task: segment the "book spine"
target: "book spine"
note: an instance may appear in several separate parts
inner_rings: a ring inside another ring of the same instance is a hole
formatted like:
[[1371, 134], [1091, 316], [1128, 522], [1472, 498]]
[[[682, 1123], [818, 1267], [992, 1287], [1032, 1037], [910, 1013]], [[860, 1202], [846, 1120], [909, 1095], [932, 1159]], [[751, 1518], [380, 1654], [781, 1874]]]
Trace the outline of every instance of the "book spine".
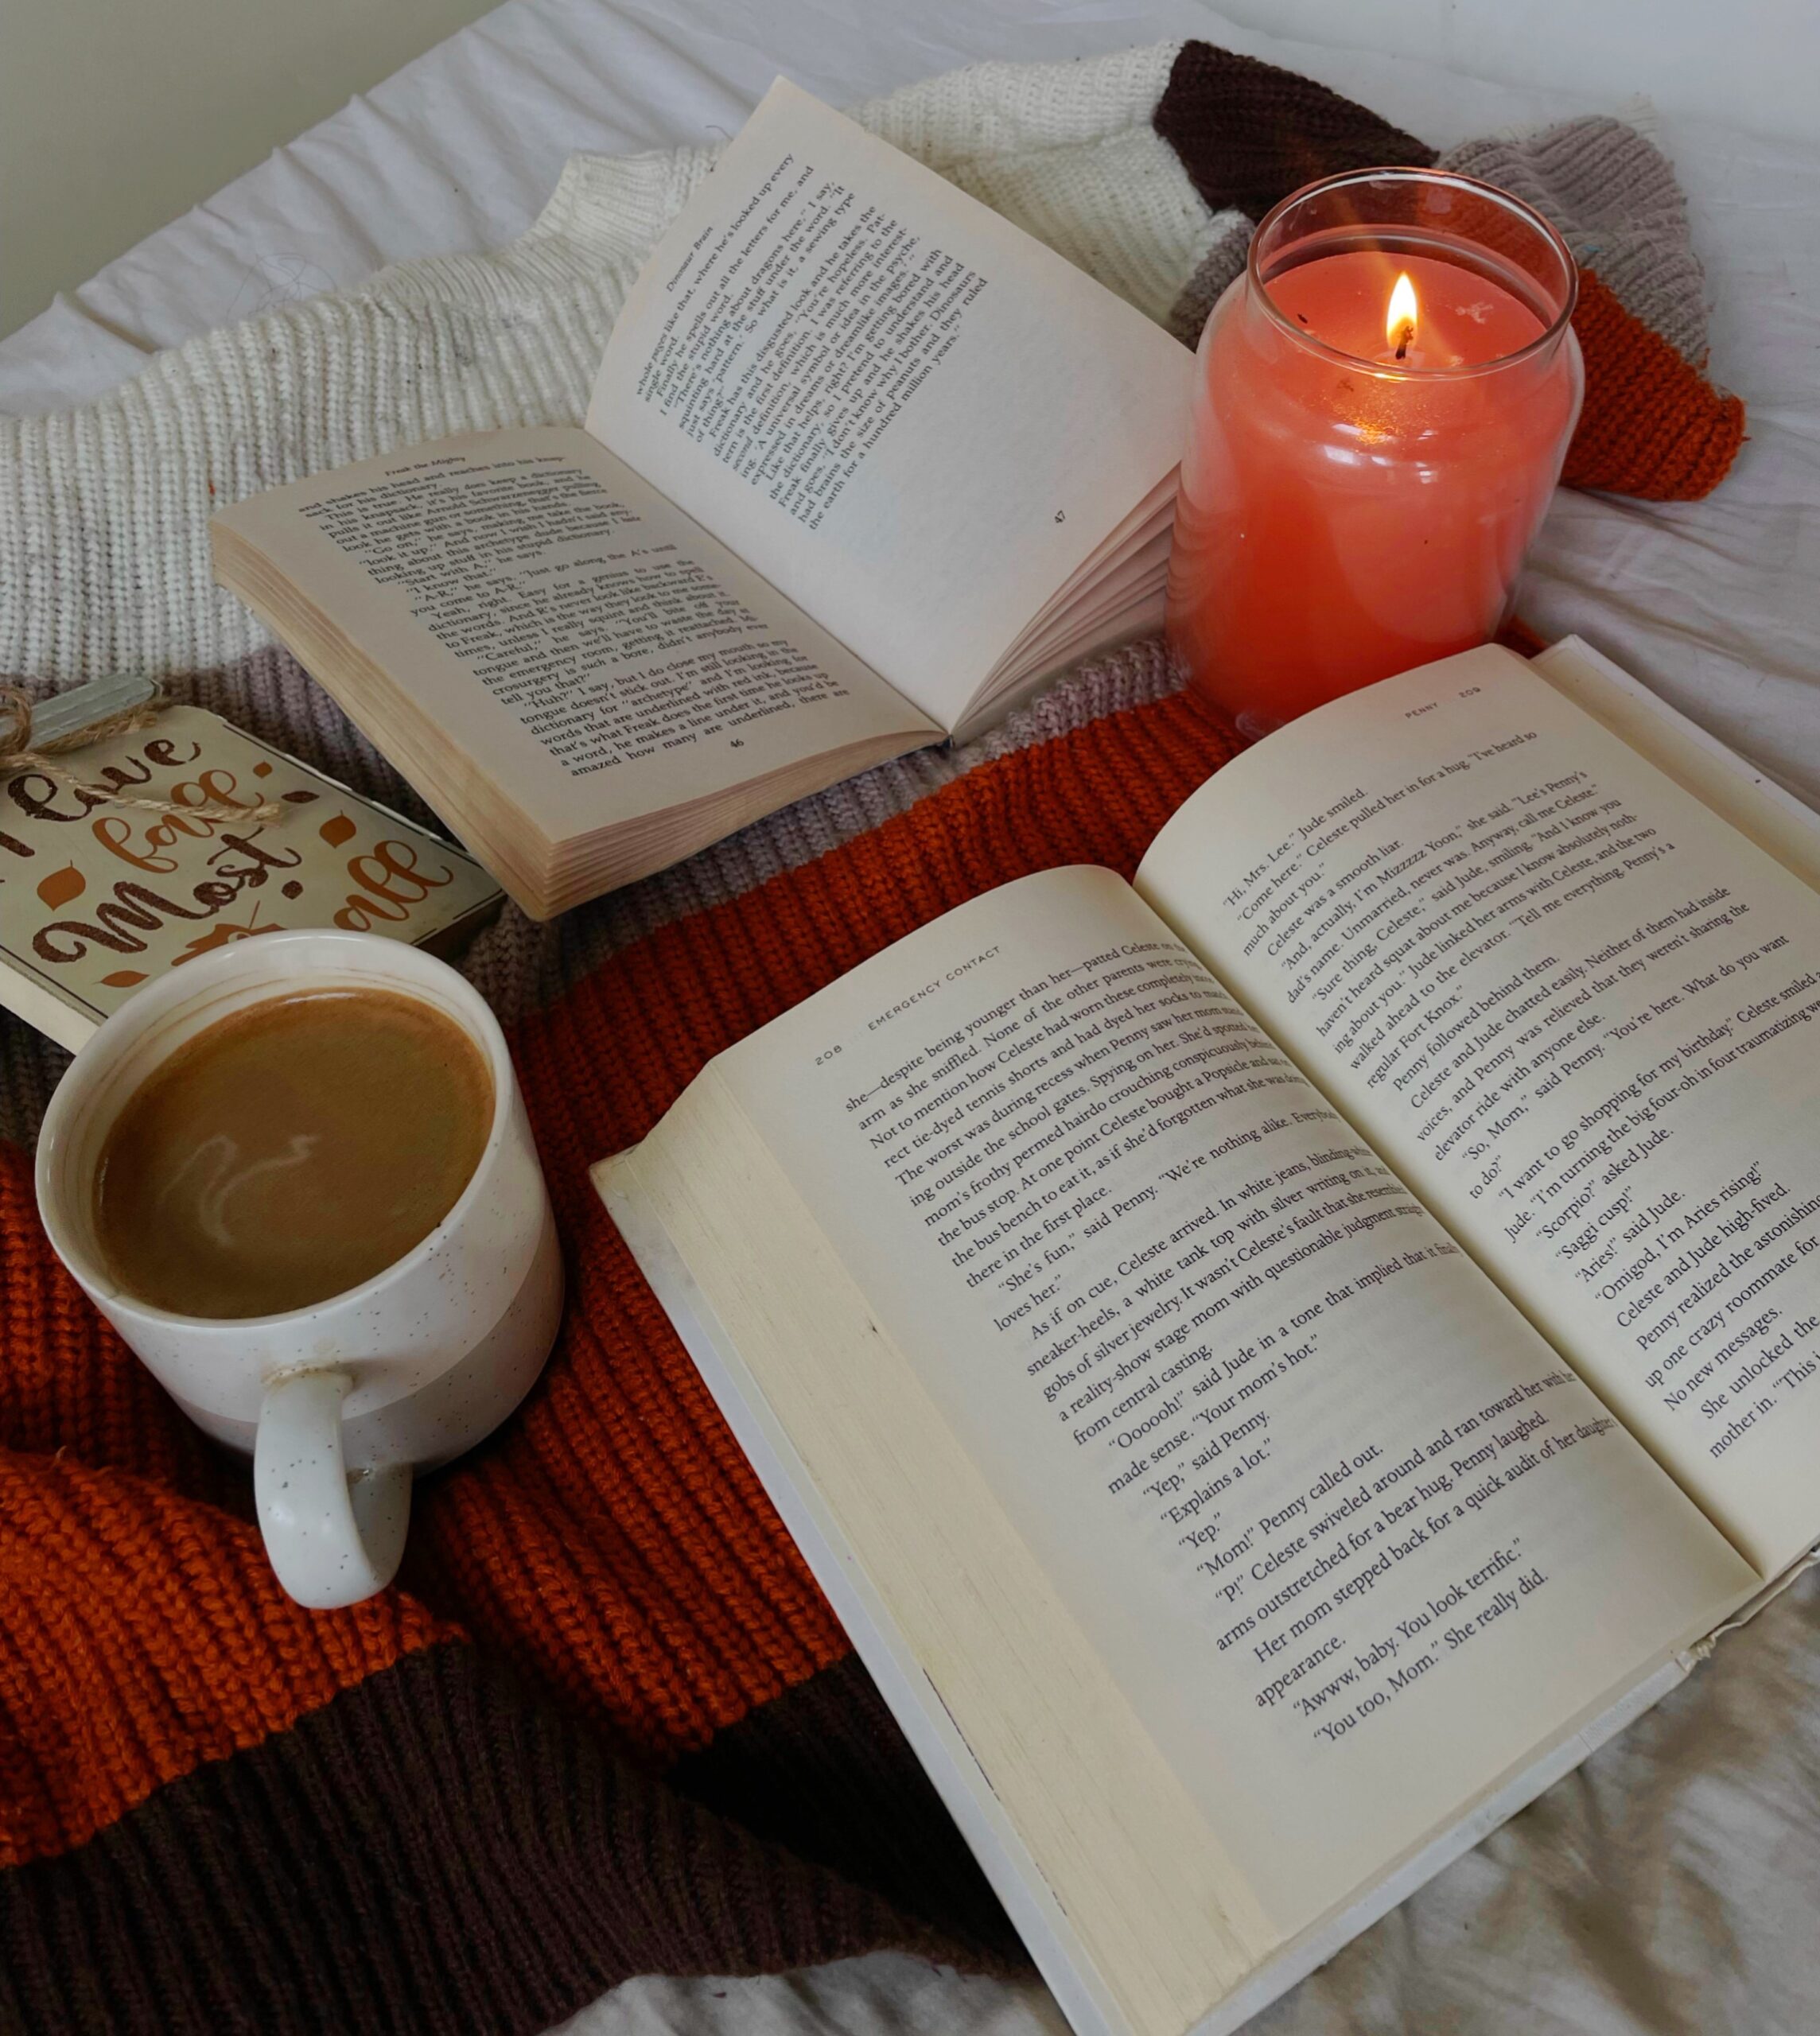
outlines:
[[1078, 2036], [1134, 2036], [1075, 1934], [1056, 1896], [1021, 1842], [944, 1704], [844, 1546], [843, 1537], [821, 1502], [814, 1484], [745, 1373], [734, 1346], [625, 1169], [611, 1160], [595, 1170], [595, 1179], [607, 1209], [861, 1658]]

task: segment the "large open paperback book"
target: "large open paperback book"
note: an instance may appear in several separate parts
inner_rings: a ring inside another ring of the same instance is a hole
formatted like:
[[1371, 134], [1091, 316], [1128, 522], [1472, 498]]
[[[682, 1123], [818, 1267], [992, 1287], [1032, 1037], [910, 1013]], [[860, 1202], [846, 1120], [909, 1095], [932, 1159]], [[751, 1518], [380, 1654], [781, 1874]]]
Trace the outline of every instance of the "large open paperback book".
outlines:
[[[608, 340], [583, 427], [531, 426], [441, 438], [254, 495], [222, 511], [212, 530], [219, 577], [269, 624], [522, 905], [541, 918], [658, 868], [815, 790], [917, 746], [982, 731], [1065, 664], [1160, 624], [1178, 461], [1186, 427], [1193, 356], [1157, 324], [986, 204], [782, 80], [671, 221], [635, 282]], [[483, 408], [492, 363], [472, 366]]]
[[1216, 775], [1165, 826], [1130, 884], [1104, 869], [1064, 867], [1003, 887], [924, 927], [711, 1062], [644, 1143], [596, 1170], [600, 1191], [1076, 2028], [1138, 2036], [1231, 2030], [1663, 1694], [1721, 1628], [1779, 1586], [1820, 1536], [1819, 833], [1807, 812], [1573, 639], [1530, 665], [1488, 647], [1384, 682], [1274, 732]]

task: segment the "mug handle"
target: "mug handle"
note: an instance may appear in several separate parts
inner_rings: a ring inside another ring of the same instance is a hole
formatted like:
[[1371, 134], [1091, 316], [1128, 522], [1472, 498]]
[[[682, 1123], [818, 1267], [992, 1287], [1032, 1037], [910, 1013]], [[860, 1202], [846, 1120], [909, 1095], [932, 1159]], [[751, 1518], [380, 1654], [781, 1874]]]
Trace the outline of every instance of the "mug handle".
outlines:
[[412, 1469], [408, 1463], [395, 1463], [348, 1475], [344, 1459], [340, 1407], [354, 1381], [345, 1370], [305, 1369], [280, 1373], [266, 1383], [258, 1424], [254, 1456], [255, 1496], [266, 1554], [282, 1586], [294, 1601], [311, 1609], [350, 1606], [375, 1595], [390, 1583], [401, 1559], [410, 1515]]

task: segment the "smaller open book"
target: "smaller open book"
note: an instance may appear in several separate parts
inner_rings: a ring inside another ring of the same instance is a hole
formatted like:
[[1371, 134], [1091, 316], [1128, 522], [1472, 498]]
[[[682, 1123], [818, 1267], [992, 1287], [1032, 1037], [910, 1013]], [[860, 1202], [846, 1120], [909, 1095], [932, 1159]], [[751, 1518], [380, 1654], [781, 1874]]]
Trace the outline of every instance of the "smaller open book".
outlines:
[[1104, 868], [1058, 868], [974, 899], [905, 938], [711, 1061], [643, 1144], [596, 1169], [602, 1196], [1075, 2026], [1122, 2036], [1229, 2030], [1535, 1794], [1684, 1675], [1706, 1638], [1779, 1587], [1820, 1536], [1819, 833], [1811, 816], [1571, 639], [1530, 666], [1493, 647], [1436, 663], [1321, 708], [1235, 759], [1184, 804], [1127, 882]]
[[541, 918], [665, 865], [815, 790], [912, 748], [982, 731], [1068, 662], [1158, 624], [1192, 356], [1145, 316], [975, 199], [782, 80], [674, 220], [633, 287], [605, 350], [584, 427], [500, 429], [420, 445], [255, 496], [220, 513], [212, 527], [217, 574], [293, 651], [528, 911]]

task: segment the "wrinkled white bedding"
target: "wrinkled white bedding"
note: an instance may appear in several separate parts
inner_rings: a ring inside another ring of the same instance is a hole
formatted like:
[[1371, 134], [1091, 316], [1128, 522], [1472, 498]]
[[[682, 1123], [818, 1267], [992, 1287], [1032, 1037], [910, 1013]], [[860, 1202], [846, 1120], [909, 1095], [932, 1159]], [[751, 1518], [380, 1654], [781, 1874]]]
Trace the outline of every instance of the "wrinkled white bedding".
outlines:
[[[137, 370], [150, 351], [413, 254], [495, 244], [524, 229], [574, 150], [622, 153], [732, 132], [778, 68], [838, 104], [982, 57], [1052, 59], [1194, 33], [1315, 75], [1435, 143], [1596, 107], [1639, 117], [1612, 95], [1514, 87], [1342, 46], [1369, 23], [1334, 0], [1329, 42], [1292, 43], [1245, 31], [1189, 0], [1083, 0], [1048, 8], [1001, 0], [917, 0], [850, 11], [837, 1], [512, 0], [150, 239], [0, 346], [0, 410], [45, 410], [82, 401]], [[1820, 1649], [1812, 1576], [1737, 1636], [1660, 1709], [1361, 1940], [1254, 2026], [1275, 2036], [1367, 2031], [1777, 2036], [1820, 2027]], [[1686, 188], [1713, 298], [1713, 368], [1750, 406], [1752, 437], [1732, 477], [1709, 503], [1662, 508], [1563, 494], [1538, 545], [1522, 607], [1544, 635], [1579, 631], [1789, 785], [1820, 803], [1820, 682], [1813, 655], [1820, 588], [1820, 145], [1764, 141], [1678, 112], [1655, 127]], [[1042, 1990], [960, 1978], [883, 1956], [762, 1981], [637, 1980], [603, 1998], [570, 2025], [583, 2036], [710, 2035], [1028, 2036], [1063, 2027]]]

